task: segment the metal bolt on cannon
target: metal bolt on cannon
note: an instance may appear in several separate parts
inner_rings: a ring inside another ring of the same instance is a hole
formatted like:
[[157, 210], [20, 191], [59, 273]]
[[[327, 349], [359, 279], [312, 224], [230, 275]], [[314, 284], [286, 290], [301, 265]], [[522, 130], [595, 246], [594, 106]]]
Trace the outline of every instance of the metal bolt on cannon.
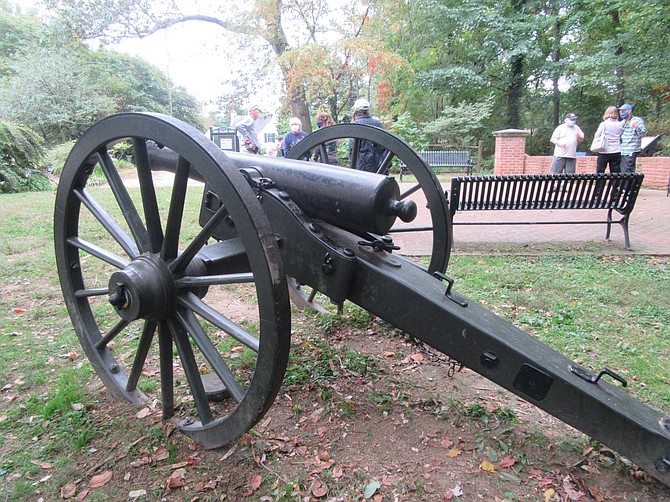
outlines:
[[[446, 197], [432, 171], [410, 146], [385, 130], [359, 125], [330, 126], [308, 136], [290, 153], [298, 160], [334, 141], [351, 140], [355, 151], [361, 141], [374, 141], [388, 151], [377, 174], [318, 163], [226, 152], [195, 129], [174, 118], [156, 114], [130, 113], [108, 117], [90, 128], [74, 146], [63, 169], [56, 198], [54, 224], [56, 259], [63, 294], [75, 331], [95, 372], [115, 396], [141, 405], [154, 389], [143, 381], [155, 375], [164, 419], [178, 419], [180, 430], [205, 448], [221, 447], [236, 440], [263, 417], [279, 392], [289, 357], [291, 326], [290, 299], [312, 308], [317, 290], [337, 305], [349, 300], [619, 452], [663, 483], [670, 485], [670, 417], [641, 403], [620, 388], [626, 381], [608, 368], [593, 374], [454, 290], [454, 281], [445, 274], [451, 247], [451, 224]], [[402, 232], [429, 232], [433, 240], [430, 262], [426, 268], [400, 255], [392, 236]], [[137, 188], [125, 183], [109, 149], [121, 140], [131, 143]], [[418, 181], [404, 192], [387, 171], [399, 159]], [[89, 188], [89, 178], [98, 170], [106, 179], [110, 189]], [[430, 227], [413, 224], [420, 209], [429, 211]], [[411, 200], [419, 190], [428, 202], [426, 210]]]

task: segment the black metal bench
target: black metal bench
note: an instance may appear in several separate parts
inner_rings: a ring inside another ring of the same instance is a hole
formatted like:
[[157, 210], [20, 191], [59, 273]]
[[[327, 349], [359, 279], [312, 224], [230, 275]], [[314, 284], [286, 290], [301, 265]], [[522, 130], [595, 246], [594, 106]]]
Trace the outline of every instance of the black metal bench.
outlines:
[[[607, 209], [607, 219], [595, 221], [517, 221], [479, 222], [454, 222], [454, 224], [487, 225], [556, 224], [607, 224], [605, 239], [609, 239], [612, 223], [619, 223], [623, 228], [626, 248], [630, 249], [628, 226], [629, 218], [634, 206], [644, 177], [643, 173], [625, 174], [609, 174], [518, 175], [469, 177], [461, 176], [452, 179], [449, 197], [452, 219], [457, 211], [490, 210], [548, 210], [571, 209]], [[612, 219], [612, 215], [615, 210], [623, 216], [617, 220]]]
[[[462, 151], [418, 151], [419, 155], [426, 161], [431, 168], [451, 172], [464, 172], [471, 176], [472, 170], [472, 164], [470, 152], [466, 150]], [[402, 181], [403, 172], [406, 166], [402, 161], [400, 164], [400, 181]]]

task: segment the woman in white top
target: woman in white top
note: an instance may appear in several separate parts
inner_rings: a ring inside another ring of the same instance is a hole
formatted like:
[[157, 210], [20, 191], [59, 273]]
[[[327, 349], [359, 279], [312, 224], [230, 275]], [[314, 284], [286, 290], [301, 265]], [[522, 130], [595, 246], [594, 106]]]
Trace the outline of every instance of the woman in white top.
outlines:
[[606, 110], [603, 116], [603, 121], [596, 132], [596, 136], [604, 133], [606, 141], [606, 149], [598, 153], [596, 173], [604, 173], [608, 164], [609, 164], [610, 173], [620, 173], [621, 157], [621, 140], [620, 140], [623, 124], [619, 119], [618, 109], [614, 106], [610, 106]]

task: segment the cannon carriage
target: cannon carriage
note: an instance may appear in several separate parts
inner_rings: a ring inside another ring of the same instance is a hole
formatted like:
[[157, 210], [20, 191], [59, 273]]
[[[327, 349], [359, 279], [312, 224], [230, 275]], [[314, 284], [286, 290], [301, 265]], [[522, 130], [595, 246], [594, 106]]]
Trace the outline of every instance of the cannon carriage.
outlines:
[[[319, 291], [336, 303], [349, 300], [623, 454], [664, 483], [670, 484], [670, 418], [630, 397], [618, 384], [603, 380], [603, 374], [626, 382], [608, 369], [596, 376], [458, 293], [445, 273], [451, 246], [451, 226], [447, 201], [433, 173], [410, 147], [388, 132], [362, 126], [335, 126], [321, 130], [301, 142], [298, 157], [335, 139], [371, 140], [386, 146], [388, 154], [378, 174], [293, 160], [226, 153], [190, 126], [167, 116], [135, 113], [112, 116], [93, 126], [75, 145], [66, 163], [58, 189], [55, 212], [55, 247], [60, 281], [73, 326], [96, 373], [116, 397], [143, 404], [153, 386], [160, 388], [163, 418], [178, 416], [180, 430], [208, 449], [230, 444], [255, 424], [271, 406], [281, 386], [290, 348], [289, 281]], [[397, 231], [431, 231], [433, 242], [429, 266], [424, 267], [400, 255], [391, 237]], [[132, 141], [138, 188], [129, 188], [121, 176], [122, 167], [110, 156], [110, 145], [121, 140]], [[404, 193], [386, 172], [395, 157], [403, 161], [415, 175], [418, 183]], [[100, 171], [111, 190], [93, 194], [86, 186]], [[411, 226], [418, 210], [429, 210], [431, 226]], [[161, 186], [154, 175], [158, 170], [172, 173], [167, 186]], [[418, 207], [411, 197], [421, 189], [429, 207]]]

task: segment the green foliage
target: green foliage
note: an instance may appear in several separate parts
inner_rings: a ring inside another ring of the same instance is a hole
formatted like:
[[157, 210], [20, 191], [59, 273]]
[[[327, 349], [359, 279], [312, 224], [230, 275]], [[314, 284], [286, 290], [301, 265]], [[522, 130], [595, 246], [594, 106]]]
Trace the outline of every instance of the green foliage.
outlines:
[[39, 165], [44, 155], [44, 151], [41, 138], [29, 128], [15, 124], [0, 121], [0, 193], [9, 193], [25, 191], [45, 190], [50, 188], [51, 184], [47, 177], [39, 170]]
[[427, 148], [429, 144], [428, 138], [417, 122], [414, 120], [409, 112], [405, 112], [398, 116], [396, 120], [392, 122], [390, 129], [393, 133], [401, 137], [417, 150], [423, 150]]
[[434, 121], [426, 124], [423, 131], [433, 136], [433, 142], [461, 148], [476, 144], [478, 140], [484, 133], [485, 126], [493, 111], [493, 99], [490, 97], [480, 102], [471, 104], [463, 102], [454, 107], [450, 106], [445, 107], [440, 117]]
[[0, 90], [0, 116], [12, 117], [18, 122], [31, 125], [49, 141], [56, 142], [65, 141], [80, 136], [89, 125], [114, 111], [114, 102], [98, 86], [93, 69], [89, 66], [84, 52], [53, 48], [48, 49], [36, 47], [24, 52], [21, 58], [15, 60], [11, 66], [13, 76], [6, 86]]

